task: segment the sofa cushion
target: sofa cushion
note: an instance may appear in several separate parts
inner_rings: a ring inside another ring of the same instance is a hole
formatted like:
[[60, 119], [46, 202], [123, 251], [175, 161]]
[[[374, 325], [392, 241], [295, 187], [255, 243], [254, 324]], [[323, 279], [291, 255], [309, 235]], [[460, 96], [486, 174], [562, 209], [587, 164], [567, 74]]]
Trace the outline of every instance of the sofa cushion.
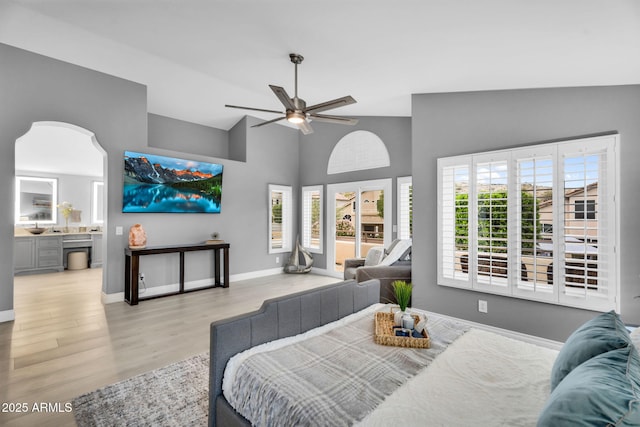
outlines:
[[538, 420], [538, 427], [561, 426], [640, 426], [640, 358], [634, 344], [626, 347], [609, 351], [593, 357], [572, 370], [552, 392], [544, 407]]
[[379, 265], [383, 266], [387, 266], [391, 265], [397, 261], [402, 259], [410, 253], [412, 245], [412, 239], [401, 239], [396, 241], [390, 246], [391, 250], [379, 264]]
[[375, 246], [370, 248], [366, 256], [364, 263], [365, 266], [373, 266], [377, 265], [381, 262], [385, 255], [384, 246]]
[[593, 357], [611, 350], [625, 347], [631, 343], [628, 331], [617, 313], [614, 310], [601, 314], [586, 322], [571, 334], [561, 349], [552, 368], [551, 375], [551, 390], [555, 389], [560, 383], [572, 370]]

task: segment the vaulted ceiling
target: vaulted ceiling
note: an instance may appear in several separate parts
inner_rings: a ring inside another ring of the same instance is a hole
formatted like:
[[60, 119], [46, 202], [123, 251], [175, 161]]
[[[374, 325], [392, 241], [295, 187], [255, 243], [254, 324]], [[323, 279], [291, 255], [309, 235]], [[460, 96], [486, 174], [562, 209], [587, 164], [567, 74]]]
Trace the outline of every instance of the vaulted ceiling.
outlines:
[[[410, 116], [411, 94], [520, 88], [632, 84], [640, 83], [640, 2], [633, 0], [411, 0], [396, 2], [383, 0], [45, 0], [1, 0], [0, 5], [0, 42], [148, 85], [149, 112], [229, 130], [246, 112], [223, 107], [225, 103], [281, 110], [281, 106], [267, 84], [282, 86], [293, 95], [293, 67], [287, 54], [295, 51], [306, 58], [299, 68], [299, 96], [312, 104], [351, 94], [358, 104], [330, 111], [334, 114], [362, 116]], [[267, 120], [276, 117], [269, 113], [249, 113]]]

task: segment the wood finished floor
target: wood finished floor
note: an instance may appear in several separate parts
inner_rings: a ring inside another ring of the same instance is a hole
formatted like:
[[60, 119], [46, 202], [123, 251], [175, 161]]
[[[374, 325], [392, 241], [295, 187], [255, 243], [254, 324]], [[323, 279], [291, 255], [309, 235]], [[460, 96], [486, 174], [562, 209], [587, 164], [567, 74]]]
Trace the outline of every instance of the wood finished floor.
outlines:
[[[105, 305], [101, 303], [101, 268], [15, 277], [14, 321], [0, 324], [0, 426], [75, 426], [73, 414], [64, 412], [64, 406], [76, 396], [208, 350], [209, 342], [209, 325], [212, 321], [255, 310], [267, 299], [336, 282], [336, 278], [314, 275], [279, 275], [230, 283], [230, 288], [218, 288], [141, 302], [138, 306], [130, 306], [124, 302]], [[61, 412], [32, 412], [33, 405], [41, 403], [59, 404]], [[28, 413], [5, 412], [12, 404], [26, 404]]]

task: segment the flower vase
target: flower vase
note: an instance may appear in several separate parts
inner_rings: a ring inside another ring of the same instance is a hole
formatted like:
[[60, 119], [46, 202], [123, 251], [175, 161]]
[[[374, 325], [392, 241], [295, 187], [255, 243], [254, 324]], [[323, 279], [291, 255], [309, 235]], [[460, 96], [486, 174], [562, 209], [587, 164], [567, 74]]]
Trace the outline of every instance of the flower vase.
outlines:
[[408, 308], [403, 311], [401, 310], [395, 312], [394, 317], [394, 322], [395, 326], [401, 327], [405, 329], [414, 329], [414, 318], [410, 313]]
[[69, 222], [69, 218], [67, 217], [65, 217], [65, 225], [64, 232], [67, 233], [69, 232], [69, 228], [68, 224]]

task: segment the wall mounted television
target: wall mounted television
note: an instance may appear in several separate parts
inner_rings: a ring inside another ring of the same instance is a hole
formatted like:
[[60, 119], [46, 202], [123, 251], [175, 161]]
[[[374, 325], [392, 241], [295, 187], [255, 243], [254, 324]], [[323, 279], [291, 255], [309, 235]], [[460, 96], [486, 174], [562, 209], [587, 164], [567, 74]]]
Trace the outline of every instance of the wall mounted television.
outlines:
[[135, 152], [124, 151], [123, 201], [123, 213], [220, 213], [221, 207], [223, 165]]

